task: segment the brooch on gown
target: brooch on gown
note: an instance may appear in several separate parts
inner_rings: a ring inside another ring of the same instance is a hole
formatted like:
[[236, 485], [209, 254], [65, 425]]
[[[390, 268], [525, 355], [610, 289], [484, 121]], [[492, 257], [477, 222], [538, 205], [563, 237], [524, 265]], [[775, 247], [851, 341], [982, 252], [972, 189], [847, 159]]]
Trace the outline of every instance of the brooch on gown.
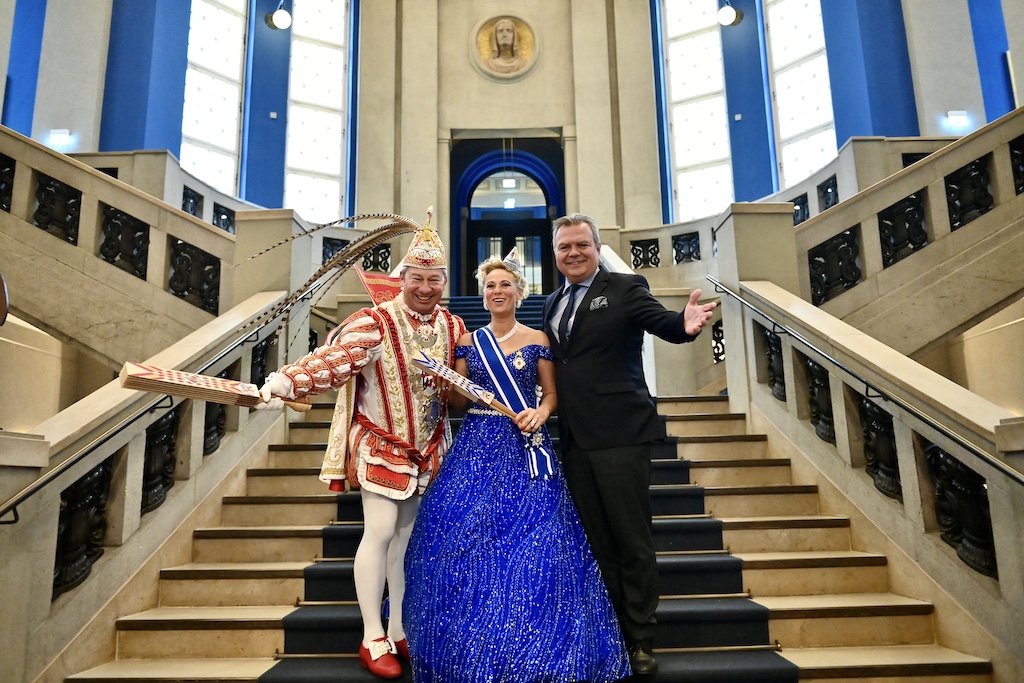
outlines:
[[516, 351], [512, 362], [513, 366], [518, 370], [522, 370], [526, 365], [526, 363], [521, 350]]

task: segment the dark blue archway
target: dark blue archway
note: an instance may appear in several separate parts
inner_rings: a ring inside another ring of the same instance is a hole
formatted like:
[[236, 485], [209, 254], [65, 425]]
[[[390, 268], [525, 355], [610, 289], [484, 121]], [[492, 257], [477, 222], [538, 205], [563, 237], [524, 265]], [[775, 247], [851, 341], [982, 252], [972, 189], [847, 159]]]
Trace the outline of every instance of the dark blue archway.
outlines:
[[[503, 171], [513, 171], [524, 174], [537, 183], [544, 195], [547, 208], [542, 218], [546, 220], [553, 215], [561, 215], [564, 205], [562, 154], [561, 145], [557, 139], [516, 139], [514, 153], [505, 148], [505, 141], [499, 139], [462, 141], [453, 148], [451, 171], [451, 258], [461, 264], [468, 257], [467, 250], [464, 218], [469, 216], [469, 207], [473, 193], [480, 183], [495, 173]], [[451, 269], [452, 292], [463, 292], [466, 285], [460, 266]]]

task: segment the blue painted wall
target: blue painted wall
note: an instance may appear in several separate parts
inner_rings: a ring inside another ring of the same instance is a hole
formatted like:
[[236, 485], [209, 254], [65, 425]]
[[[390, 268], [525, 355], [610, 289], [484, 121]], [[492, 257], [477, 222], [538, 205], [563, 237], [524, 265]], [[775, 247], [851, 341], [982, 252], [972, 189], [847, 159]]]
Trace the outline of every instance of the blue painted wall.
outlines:
[[[240, 172], [240, 197], [264, 207], [279, 208], [283, 205], [285, 173], [285, 157], [291, 29], [279, 30], [270, 28], [264, 17], [278, 8], [278, 0], [251, 0], [250, 23], [244, 103], [244, 124]], [[285, 0], [284, 9], [292, 10], [292, 0]]]
[[0, 123], [26, 136], [31, 136], [45, 16], [47, 0], [38, 0], [31, 2], [23, 0], [16, 5], [14, 14], [8, 70]]
[[100, 133], [99, 151], [167, 150], [176, 156], [180, 155], [181, 129], [189, 28], [190, 0], [153, 0], [141, 3], [134, 0], [113, 0], [111, 26]]
[[1008, 65], [1006, 61], [1005, 54], [1008, 49], [1008, 40], [1000, 0], [968, 0], [968, 5], [985, 109], [986, 119], [990, 122], [1011, 111], [1014, 107], [1012, 90]]
[[732, 0], [731, 5], [744, 13], [744, 17], [738, 25], [721, 27], [721, 33], [735, 196], [736, 201], [752, 201], [773, 193], [778, 189], [777, 169], [775, 161], [774, 136], [770, 102], [761, 4], [759, 0]]
[[919, 136], [917, 113], [902, 11], [899, 0], [823, 0], [821, 4], [834, 114], [837, 147], [841, 147], [851, 136]]

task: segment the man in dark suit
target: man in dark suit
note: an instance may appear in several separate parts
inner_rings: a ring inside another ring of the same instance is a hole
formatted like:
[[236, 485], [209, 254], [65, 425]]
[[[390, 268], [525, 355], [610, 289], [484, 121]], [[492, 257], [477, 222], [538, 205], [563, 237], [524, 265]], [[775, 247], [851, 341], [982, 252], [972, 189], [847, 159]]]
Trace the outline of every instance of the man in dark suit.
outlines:
[[566, 280], [563, 287], [550, 295], [544, 305], [545, 326], [555, 358], [559, 427], [564, 474], [617, 614], [635, 674], [655, 674], [658, 666], [651, 650], [656, 627], [654, 615], [658, 602], [656, 557], [652, 538], [649, 494], [651, 442], [665, 436], [665, 429], [645, 381], [640, 350], [645, 331], [674, 344], [692, 341], [710, 319], [716, 304], [699, 304], [700, 290], [694, 290], [683, 312], [670, 312], [655, 299], [641, 275], [610, 273], [599, 265], [600, 239], [596, 221], [583, 214], [571, 214], [553, 222], [553, 244], [557, 267]]

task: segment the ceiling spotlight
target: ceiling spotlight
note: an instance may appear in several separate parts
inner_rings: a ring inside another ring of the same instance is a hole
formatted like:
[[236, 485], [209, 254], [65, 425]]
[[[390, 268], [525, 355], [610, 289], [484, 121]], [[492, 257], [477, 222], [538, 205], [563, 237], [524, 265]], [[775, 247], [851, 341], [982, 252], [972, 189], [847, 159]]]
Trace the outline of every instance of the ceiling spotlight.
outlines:
[[292, 22], [291, 14], [284, 8], [284, 0], [280, 0], [277, 9], [273, 12], [266, 15], [265, 20], [268, 26], [273, 29], [285, 30], [289, 28]]
[[721, 26], [734, 26], [740, 23], [743, 17], [743, 12], [735, 8], [730, 4], [729, 0], [725, 0], [725, 4], [721, 6], [718, 12], [718, 21]]

